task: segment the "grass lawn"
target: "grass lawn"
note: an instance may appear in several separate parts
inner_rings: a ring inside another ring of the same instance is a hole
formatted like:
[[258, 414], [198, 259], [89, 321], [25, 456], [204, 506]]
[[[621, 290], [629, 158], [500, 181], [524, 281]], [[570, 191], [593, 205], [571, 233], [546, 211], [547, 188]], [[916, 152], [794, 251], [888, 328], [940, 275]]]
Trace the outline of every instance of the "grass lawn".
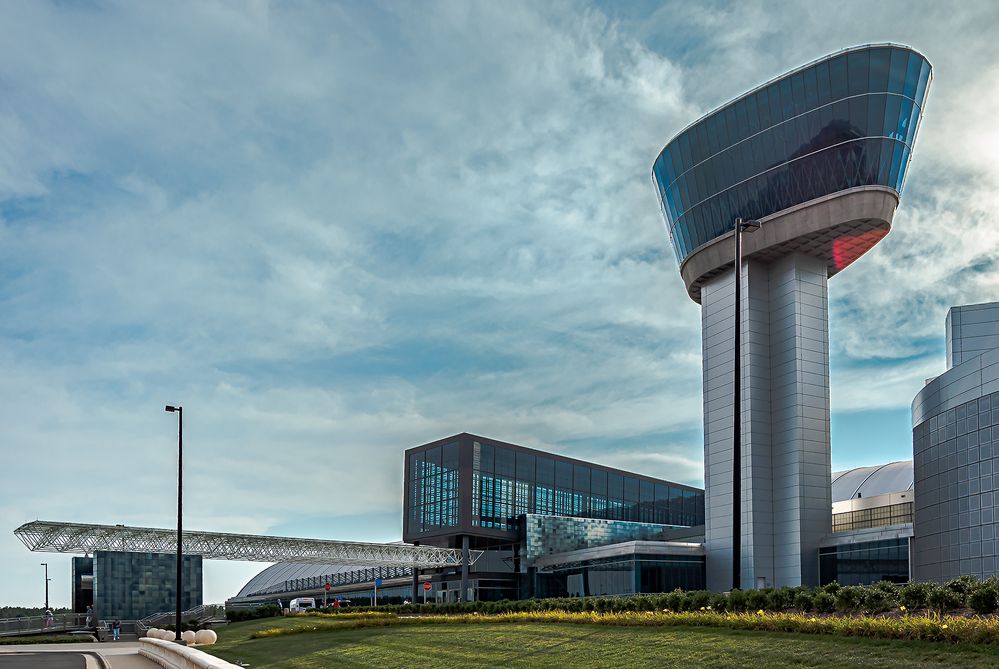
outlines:
[[518, 624], [416, 625], [311, 633], [265, 639], [248, 639], [255, 630], [306, 624], [298, 620], [274, 618], [230, 625], [219, 629], [219, 643], [203, 649], [230, 661], [246, 663], [252, 669], [264, 668], [375, 667], [382, 669], [415, 667], [580, 667], [748, 667], [754, 669], [777, 667], [909, 667], [999, 667], [999, 648], [981, 645], [959, 645], [922, 641], [879, 640], [804, 634], [791, 634], [694, 627], [626, 627], [541, 623]]

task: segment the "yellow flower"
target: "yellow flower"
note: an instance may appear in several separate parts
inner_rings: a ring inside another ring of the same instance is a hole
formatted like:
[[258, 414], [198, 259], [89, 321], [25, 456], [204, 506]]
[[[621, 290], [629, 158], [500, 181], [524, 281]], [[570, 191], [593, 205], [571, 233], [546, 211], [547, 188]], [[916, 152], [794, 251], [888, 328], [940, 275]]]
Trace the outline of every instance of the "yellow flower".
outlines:
[[942, 627], [942, 629], [948, 629], [948, 625], [946, 624], [945, 623]]
[[705, 609], [705, 607], [703, 606], [699, 608], [701, 609], [699, 610], [704, 611]]
[[809, 621], [813, 622], [817, 622], [817, 618], [813, 617], [809, 619], [811, 620]]
[[906, 607], [903, 605], [904, 606], [900, 606], [900, 611], [904, 612], [906, 611]]
[[709, 604], [709, 606], [707, 606], [707, 610], [710, 610], [708, 611], [712, 610], [712, 608]]
[[765, 612], [761, 609], [757, 611], [758, 616], [759, 615], [763, 615], [764, 613]]

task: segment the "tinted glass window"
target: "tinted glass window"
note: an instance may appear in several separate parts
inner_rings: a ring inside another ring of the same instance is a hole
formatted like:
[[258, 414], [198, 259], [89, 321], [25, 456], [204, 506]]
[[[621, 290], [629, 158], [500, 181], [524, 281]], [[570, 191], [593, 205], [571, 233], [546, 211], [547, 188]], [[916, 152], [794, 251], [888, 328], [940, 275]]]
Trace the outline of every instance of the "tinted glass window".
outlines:
[[574, 490], [586, 493], [588, 493], [590, 488], [590, 469], [584, 465], [573, 465], [573, 486]]
[[516, 452], [516, 473], [517, 479], [524, 481], [535, 481], [535, 464], [536, 456], [528, 453]]
[[553, 485], [555, 480], [555, 464], [553, 460], [549, 458], [539, 456], [537, 459], [537, 481], [542, 484], [549, 485]]
[[880, 92], [887, 91], [891, 52], [889, 48], [879, 48], [871, 51], [869, 61], [869, 70], [868, 89], [873, 92]]
[[514, 478], [516, 469], [515, 466], [515, 455], [514, 451], [498, 445], [495, 450], [495, 475], [507, 478]]
[[560, 461], [556, 461], [556, 467], [555, 484], [557, 488], [571, 489], [572, 487], [573, 467], [571, 463]]
[[849, 53], [847, 58], [848, 68], [849, 90], [849, 95], [859, 95], [867, 92], [869, 84], [869, 52], [865, 51], [858, 51]]

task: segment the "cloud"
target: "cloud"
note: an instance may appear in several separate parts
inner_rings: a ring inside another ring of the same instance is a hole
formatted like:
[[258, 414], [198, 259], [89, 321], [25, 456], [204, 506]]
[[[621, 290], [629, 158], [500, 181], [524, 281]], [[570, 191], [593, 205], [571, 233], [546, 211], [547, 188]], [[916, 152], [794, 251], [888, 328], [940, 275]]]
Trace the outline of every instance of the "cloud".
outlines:
[[[71, 5], [37, 2], [9, 8], [0, 24], [0, 364], [5, 473], [0, 502], [8, 529], [34, 518], [163, 526], [172, 524], [175, 467], [174, 418], [161, 410], [164, 403], [184, 404], [188, 526], [254, 533], [288, 526], [314, 504], [317, 536], [334, 536], [332, 518], [399, 511], [402, 449], [464, 430], [692, 482], [701, 477], [699, 442], [700, 412], [699, 310], [685, 295], [648, 178], [652, 160], [667, 139], [698, 115], [791, 66], [898, 28], [900, 4], [872, 7], [864, 26], [833, 6], [671, 3], [661, 7], [442, 3], [420, 5], [197, 3], [176, 7], [114, 3]], [[994, 208], [994, 164], [973, 150], [992, 129], [970, 91], [994, 90], [994, 71], [965, 65], [996, 60], [983, 26], [996, 25], [992, 5], [967, 3], [958, 11], [927, 4], [910, 13], [906, 30], [939, 68], [895, 232], [833, 284], [833, 406], [852, 410], [846, 394], [905, 405], [921, 375], [942, 357], [942, 308], [953, 302], [987, 297], [992, 287], [989, 217]], [[13, 574], [0, 589], [10, 603], [31, 601], [34, 560], [9, 534], [0, 541], [0, 555]], [[221, 580], [206, 584], [212, 600], [233, 594]], [[870, 364], [889, 367], [872, 381]]]

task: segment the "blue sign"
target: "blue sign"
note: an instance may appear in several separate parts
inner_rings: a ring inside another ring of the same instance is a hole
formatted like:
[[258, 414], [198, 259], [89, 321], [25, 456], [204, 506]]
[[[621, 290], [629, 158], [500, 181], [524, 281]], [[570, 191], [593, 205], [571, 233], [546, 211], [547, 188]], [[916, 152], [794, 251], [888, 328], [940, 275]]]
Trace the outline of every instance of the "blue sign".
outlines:
[[374, 582], [376, 587], [378, 587], [382, 585], [382, 580], [379, 576], [379, 578], [376, 578]]

